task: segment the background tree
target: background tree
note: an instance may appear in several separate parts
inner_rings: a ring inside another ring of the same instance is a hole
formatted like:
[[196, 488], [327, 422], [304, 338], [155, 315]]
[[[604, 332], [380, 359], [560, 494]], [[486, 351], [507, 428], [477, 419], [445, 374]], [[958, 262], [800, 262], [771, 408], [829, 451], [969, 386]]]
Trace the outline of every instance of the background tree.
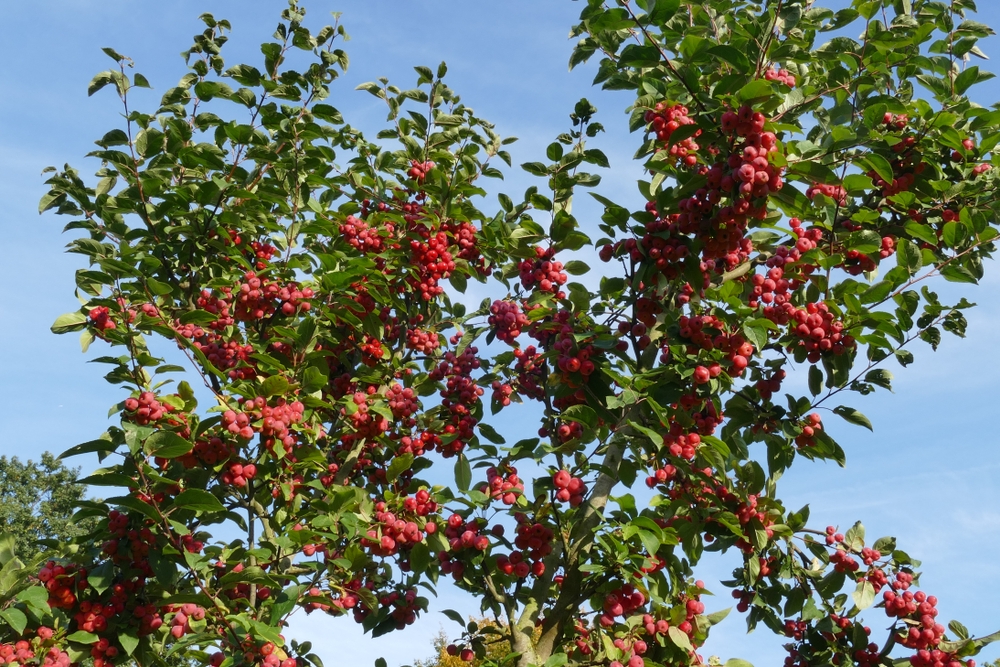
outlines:
[[449, 640], [448, 634], [442, 629], [432, 642], [435, 655], [428, 660], [418, 660], [413, 663], [413, 667], [476, 667], [499, 663], [511, 653], [511, 647], [506, 637], [508, 633], [507, 629], [498, 625], [494, 620], [486, 618], [469, 619], [465, 629], [486, 636], [493, 635], [485, 642], [485, 654], [481, 657], [474, 657], [471, 661], [463, 658], [457, 646]]
[[77, 483], [79, 469], [68, 468], [47, 451], [37, 463], [30, 460], [22, 462], [16, 457], [0, 456], [0, 533], [14, 537], [14, 555], [23, 560], [35, 560], [36, 556], [86, 533], [97, 524], [93, 521], [74, 521], [73, 516], [79, 502], [84, 499], [86, 487]]
[[[71, 216], [72, 248], [91, 262], [76, 278], [87, 304], [52, 327], [123, 353], [99, 359], [128, 394], [115, 408], [121, 425], [67, 453], [99, 452], [113, 461], [87, 481], [128, 491], [86, 508], [100, 523], [103, 543], [45, 565], [8, 611], [15, 661], [155, 662], [159, 656], [203, 647], [212, 665], [316, 663], [310, 649], [279, 634], [293, 610], [351, 616], [376, 636], [406, 627], [430, 604], [421, 594], [446, 575], [481, 602], [514, 650], [500, 661], [519, 665], [700, 664], [699, 649], [726, 612], [707, 613], [693, 568], [708, 551], [729, 551], [740, 561], [728, 585], [748, 623], [788, 637], [789, 664], [887, 664], [902, 654], [916, 667], [963, 664], [994, 636], [972, 639], [962, 624], [937, 622], [936, 598], [920, 590], [918, 564], [889, 537], [867, 542], [863, 526], [809, 528], [807, 508], [790, 511], [777, 494], [781, 474], [801, 459], [845, 460], [824, 427], [823, 414], [871, 428], [867, 417], [839, 401], [892, 386], [885, 361], [911, 362], [910, 342], [964, 334], [966, 301], [947, 304], [921, 283], [940, 275], [957, 282], [976, 282], [994, 245], [997, 202], [992, 150], [1000, 139], [1000, 117], [964, 96], [986, 73], [959, 64], [989, 28], [959, 19], [969, 2], [858, 2], [839, 13], [799, 2], [667, 2], [588, 4], [574, 33], [582, 38], [571, 64], [598, 56], [598, 83], [636, 93], [631, 120], [650, 179], [637, 183], [646, 205], [634, 211], [602, 196], [605, 213], [595, 230], [573, 218], [575, 189], [600, 184], [583, 166], [607, 166], [607, 157], [586, 144], [601, 132], [592, 104], [581, 99], [543, 162], [522, 165], [545, 182], [516, 200], [501, 195], [496, 212], [481, 211], [479, 179], [502, 175], [494, 163], [511, 161], [500, 136], [445, 85], [446, 68], [417, 67], [417, 86], [403, 91], [384, 80], [362, 86], [386, 104], [388, 125], [371, 143], [326, 102], [333, 79], [347, 64], [335, 25], [313, 34], [292, 2], [258, 67], [223, 62], [229, 24], [209, 16], [186, 57], [190, 70], [151, 113], [136, 111], [129, 90], [149, 84], [125, 56], [106, 48], [117, 67], [94, 78], [91, 92], [112, 86], [122, 100], [126, 122], [98, 140], [96, 185], [69, 167], [53, 173], [41, 208]], [[522, 400], [541, 425], [537, 436], [509, 444], [497, 428]], [[468, 626], [458, 653], [484, 659], [493, 634]], [[569, 279], [592, 271], [574, 252], [597, 247], [606, 266], [589, 285]], [[815, 46], [816, 36], [858, 22], [861, 35]], [[492, 298], [463, 303], [470, 281], [480, 281]], [[890, 618], [888, 633], [871, 636], [870, 616]], [[184, 367], [159, 357], [176, 344]], [[197, 384], [168, 382], [179, 371]]]

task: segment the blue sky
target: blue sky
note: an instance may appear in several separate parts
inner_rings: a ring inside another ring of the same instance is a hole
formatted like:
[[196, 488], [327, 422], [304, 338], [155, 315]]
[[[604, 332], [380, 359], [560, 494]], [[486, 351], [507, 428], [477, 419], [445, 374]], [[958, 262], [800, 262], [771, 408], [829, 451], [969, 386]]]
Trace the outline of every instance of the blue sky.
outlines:
[[[107, 45], [133, 58], [155, 89], [146, 99], [148, 107], [186, 71], [178, 54], [202, 28], [196, 16], [207, 10], [234, 23], [227, 62], [256, 62], [258, 44], [269, 38], [284, 3], [278, 0], [140, 2], [136, 0], [47, 0], [37, 3], [0, 2], [0, 62], [0, 225], [9, 250], [0, 267], [0, 350], [8, 350], [0, 380], [4, 427], [0, 432], [0, 454], [36, 458], [43, 450], [58, 452], [103, 432], [108, 408], [122, 398], [121, 390], [103, 381], [101, 367], [84, 362], [103, 352], [98, 344], [82, 356], [75, 336], [50, 335], [49, 324], [61, 313], [76, 309], [72, 278], [82, 259], [63, 253], [62, 219], [37, 215], [37, 201], [44, 192], [41, 168], [69, 162], [87, 173], [98, 166], [81, 158], [118, 119], [117, 99], [109, 91], [88, 99], [85, 87], [95, 73], [113, 64], [99, 49]], [[897, 393], [849, 399], [873, 420], [875, 433], [827, 420], [848, 453], [848, 468], [803, 462], [782, 480], [783, 497], [790, 507], [810, 503], [816, 526], [864, 521], [871, 536], [896, 534], [901, 548], [924, 561], [923, 589], [937, 595], [944, 619], [959, 618], [977, 635], [1000, 629], [1000, 607], [995, 598], [1000, 576], [1000, 441], [995, 424], [1000, 386], [996, 333], [1000, 327], [1000, 278], [994, 269], [980, 287], [940, 285], [943, 297], [975, 300], [967, 340], [948, 337], [936, 354], [923, 345], [915, 349], [918, 362], [906, 369], [895, 368]], [[633, 184], [641, 171], [630, 159], [638, 138], [627, 135], [624, 112], [629, 96], [592, 89], [588, 67], [566, 72], [572, 43], [565, 38], [582, 5], [568, 0], [508, 0], [498, 3], [427, 0], [314, 0], [308, 3], [314, 25], [324, 23], [327, 11], [339, 10], [350, 35], [351, 70], [335, 87], [331, 100], [351, 123], [373, 133], [384, 118], [383, 103], [353, 87], [383, 75], [404, 86], [414, 82], [413, 66], [448, 62], [450, 84], [479, 115], [495, 122], [501, 134], [521, 137], [511, 148], [516, 163], [544, 159], [544, 147], [565, 128], [568, 114], [579, 97], [590, 97], [609, 132], [593, 143], [609, 155], [614, 169], [605, 175], [599, 192], [637, 208], [641, 203]], [[433, 611], [405, 632], [374, 641], [364, 638], [351, 620], [314, 616], [294, 621], [290, 635], [311, 640], [328, 665], [370, 665], [383, 654], [393, 666], [430, 654], [430, 639], [441, 627], [454, 632], [455, 626]], [[703, 654], [745, 658], [760, 667], [783, 660], [782, 640], [762, 631], [748, 636], [737, 613], [716, 629]], [[432, 609], [451, 608], [472, 614], [477, 603], [445, 588]], [[497, 190], [517, 194], [534, 180], [513, 171]], [[710, 584], [727, 575], [735, 562], [706, 563], [704, 578]], [[981, 21], [1000, 26], [1000, 6], [985, 0]], [[1000, 85], [986, 85], [978, 95], [984, 105], [1000, 100]], [[716, 585], [720, 597], [706, 601], [710, 611], [731, 606], [727, 590]], [[575, 211], [581, 220], [596, 219], [597, 210], [582, 198]], [[981, 45], [995, 60], [1000, 58], [1000, 40], [992, 37]], [[886, 625], [878, 611], [868, 614], [874, 628]], [[75, 464], [91, 469], [97, 462], [80, 458]], [[996, 658], [1000, 652], [992, 648], [981, 657]]]

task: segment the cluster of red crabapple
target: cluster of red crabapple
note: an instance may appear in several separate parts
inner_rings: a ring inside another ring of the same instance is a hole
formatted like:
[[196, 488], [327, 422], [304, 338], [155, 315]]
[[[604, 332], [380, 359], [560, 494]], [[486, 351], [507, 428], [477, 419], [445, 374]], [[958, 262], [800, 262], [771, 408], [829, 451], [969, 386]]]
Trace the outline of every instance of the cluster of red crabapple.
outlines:
[[492, 327], [497, 339], [512, 345], [521, 332], [528, 325], [530, 321], [515, 302], [503, 300], [495, 300], [491, 306], [488, 324]]
[[456, 439], [439, 449], [446, 458], [458, 454], [469, 440], [474, 437], [474, 429], [478, 421], [473, 412], [485, 391], [476, 384], [471, 374], [480, 367], [477, 347], [469, 346], [459, 356], [450, 351], [446, 352], [442, 360], [428, 376], [433, 381], [445, 380], [445, 386], [440, 392], [442, 406], [446, 412], [446, 424], [442, 433], [449, 436], [454, 435]]
[[766, 80], [773, 81], [777, 81], [791, 88], [794, 88], [796, 84], [796, 77], [789, 70], [772, 66], [772, 67], [765, 71], [764, 76]]
[[823, 430], [821, 416], [817, 413], [812, 413], [807, 415], [801, 428], [801, 432], [795, 437], [795, 443], [797, 447], [802, 448], [813, 446], [815, 443], [815, 433]]
[[438, 555], [442, 572], [447, 574], [451, 574], [456, 581], [460, 581], [464, 573], [465, 567], [464, 563], [458, 560], [463, 550], [485, 551], [489, 546], [489, 538], [479, 532], [485, 527], [485, 523], [476, 518], [466, 521], [460, 514], [451, 514], [445, 525], [445, 537], [449, 544], [449, 549], [440, 551]]
[[664, 145], [657, 150], [666, 150], [675, 162], [681, 162], [684, 166], [691, 167], [695, 166], [698, 160], [696, 153], [701, 147], [693, 140], [701, 134], [701, 130], [696, 130], [693, 135], [676, 142], [671, 143], [671, 137], [681, 126], [695, 124], [694, 120], [688, 116], [688, 108], [680, 104], [669, 105], [664, 102], [659, 102], [652, 109], [645, 112], [644, 119], [649, 127], [649, 131], [655, 134], [656, 140]]
[[385, 557], [398, 553], [400, 549], [405, 549], [423, 540], [423, 533], [415, 521], [408, 521], [387, 510], [385, 502], [376, 503], [374, 518], [377, 523], [375, 527], [369, 529], [361, 541], [361, 545], [369, 550], [373, 555]]
[[519, 273], [521, 284], [528, 290], [537, 289], [542, 292], [550, 293], [560, 299], [565, 298], [565, 294], [560, 287], [567, 282], [568, 276], [563, 270], [563, 263], [554, 259], [555, 253], [555, 248], [544, 249], [539, 246], [534, 249], [535, 259], [523, 259], [519, 264]]
[[444, 292], [444, 288], [439, 285], [439, 281], [448, 278], [456, 266], [454, 259], [449, 249], [450, 245], [448, 237], [443, 231], [439, 231], [424, 242], [415, 239], [410, 241], [411, 257], [413, 271], [409, 279], [410, 286], [420, 293], [421, 298], [425, 301], [431, 301]]
[[500, 500], [507, 505], [514, 505], [517, 501], [518, 496], [524, 492], [524, 484], [517, 474], [517, 469], [509, 465], [503, 467], [503, 474], [495, 467], [487, 468], [487, 484], [481, 488], [482, 492], [495, 500]]
[[817, 183], [813, 183], [805, 192], [806, 198], [813, 199], [818, 195], [823, 195], [831, 199], [840, 206], [846, 206], [847, 202], [847, 191], [842, 185], [837, 185]]
[[568, 470], [563, 469], [556, 472], [552, 477], [553, 484], [556, 489], [556, 499], [563, 502], [568, 502], [570, 506], [575, 508], [581, 504], [587, 491], [586, 485], [582, 479], [571, 475]]
[[[27, 640], [21, 640], [11, 644], [0, 644], [0, 665], [8, 664], [25, 665], [40, 665], [40, 667], [71, 667], [72, 661], [68, 653], [55, 646], [46, 647], [40, 646], [36, 649]], [[48, 641], [52, 636], [52, 629], [43, 626], [38, 629], [38, 637], [43, 641]]]
[[250, 322], [264, 319], [279, 310], [282, 314], [290, 316], [300, 311], [307, 311], [312, 307], [309, 301], [314, 295], [312, 288], [302, 288], [294, 282], [283, 286], [267, 278], [262, 278], [252, 271], [245, 273], [233, 294], [234, 318], [238, 321]]
[[349, 214], [339, 226], [339, 232], [350, 246], [363, 255], [372, 254], [379, 254], [385, 251], [386, 247], [384, 232], [386, 236], [392, 237], [394, 230], [394, 226], [390, 221], [386, 221], [381, 229], [369, 224], [364, 220]]
[[514, 543], [515, 549], [507, 556], [501, 555], [497, 557], [496, 562], [497, 568], [505, 574], [515, 576], [521, 580], [530, 575], [541, 576], [545, 572], [544, 558], [551, 553], [554, 534], [551, 528], [539, 522], [530, 520], [526, 515], [520, 513], [516, 515], [517, 525]]
[[192, 603], [186, 603], [168, 608], [167, 612], [173, 611], [173, 616], [170, 621], [171, 624], [170, 633], [175, 639], [179, 639], [192, 631], [190, 624], [192, 620], [197, 621], [202, 621], [205, 617], [206, 611], [204, 608]]
[[[768, 210], [763, 200], [783, 187], [782, 168], [772, 166], [768, 156], [779, 151], [776, 134], [764, 130], [767, 118], [747, 105], [738, 110], [725, 112], [721, 119], [721, 130], [731, 138], [730, 153], [710, 167], [702, 167], [707, 183], [691, 196], [678, 203], [678, 212], [661, 216], [651, 201], [646, 208], [655, 218], [648, 224], [638, 246], [625, 242], [634, 262], [646, 255], [669, 280], [680, 276], [680, 262], [690, 253], [689, 242], [692, 238], [701, 242], [701, 255], [704, 263], [703, 272], [732, 270], [748, 258], [753, 245], [745, 235], [750, 220], [763, 218]], [[602, 249], [602, 258], [610, 258], [615, 248]]]
[[440, 346], [440, 340], [438, 334], [433, 331], [427, 331], [417, 328], [412, 328], [407, 331], [406, 340], [406, 348], [425, 354], [430, 354]]
[[[688, 355], [696, 355], [701, 351], [723, 350], [729, 362], [727, 372], [734, 377], [742, 375], [754, 353], [754, 347], [739, 333], [728, 333], [728, 327], [717, 317], [710, 315], [684, 316], [679, 317], [679, 335], [688, 345]], [[704, 370], [699, 373], [696, 369], [695, 383], [702, 384], [708, 381]], [[707, 369], [709, 377], [715, 377], [720, 373], [712, 366], [719, 366], [716, 362]]]

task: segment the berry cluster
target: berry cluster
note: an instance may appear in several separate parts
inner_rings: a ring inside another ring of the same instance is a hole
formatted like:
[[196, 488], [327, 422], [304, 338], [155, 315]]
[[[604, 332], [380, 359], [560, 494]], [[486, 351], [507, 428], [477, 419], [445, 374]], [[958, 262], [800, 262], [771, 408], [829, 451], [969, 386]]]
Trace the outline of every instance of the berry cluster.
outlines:
[[695, 166], [698, 162], [696, 153], [701, 147], [693, 140], [701, 134], [701, 130], [697, 130], [693, 135], [676, 142], [671, 143], [671, 137], [682, 125], [691, 125], [696, 122], [688, 116], [688, 108], [680, 104], [669, 105], [664, 102], [659, 102], [650, 110], [646, 111], [644, 119], [649, 126], [649, 130], [655, 134], [657, 141], [666, 144], [661, 150], [666, 150], [674, 159], [689, 167]]
[[112, 330], [117, 328], [116, 324], [110, 317], [110, 312], [108, 307], [104, 306], [99, 306], [91, 309], [88, 314], [89, 323], [100, 332], [107, 330]]
[[230, 462], [220, 475], [220, 481], [224, 484], [231, 485], [240, 488], [245, 487], [249, 481], [255, 479], [257, 471], [256, 464], [250, 463]]
[[[412, 496], [405, 497], [403, 504], [405, 510], [418, 516], [425, 517], [437, 511], [438, 505], [431, 497], [429, 492], [425, 489], [420, 489]], [[423, 530], [430, 535], [436, 532], [436, 524], [429, 520], [425, 525]]]
[[205, 617], [206, 610], [198, 605], [191, 603], [186, 603], [174, 609], [174, 614], [170, 622], [171, 624], [170, 633], [175, 639], [179, 639], [192, 631], [190, 623], [192, 620], [197, 621], [202, 621]]
[[667, 464], [653, 471], [653, 474], [646, 478], [646, 485], [650, 488], [654, 488], [658, 485], [663, 484], [673, 479], [677, 473], [676, 467], [670, 464]]
[[246, 399], [241, 401], [242, 409], [252, 417], [254, 422], [260, 422], [259, 430], [261, 434], [265, 445], [272, 449], [276, 442], [280, 442], [289, 451], [296, 443], [295, 437], [289, 428], [303, 420], [304, 406], [300, 401], [289, 401], [282, 397], [275, 398], [270, 405], [264, 397], [257, 397], [253, 399]]
[[796, 84], [796, 78], [788, 69], [772, 67], [765, 71], [764, 75], [766, 80], [779, 82], [790, 88], [794, 88]]
[[441, 551], [438, 555], [442, 572], [449, 574], [457, 581], [461, 580], [464, 574], [465, 564], [457, 559], [463, 550], [484, 551], [489, 547], [489, 538], [479, 532], [485, 527], [485, 523], [477, 519], [472, 519], [467, 522], [461, 515], [452, 514], [446, 522], [445, 535], [449, 545], [448, 551]]
[[814, 199], [818, 195], [823, 195], [830, 198], [840, 206], [846, 206], [847, 202], [847, 191], [842, 185], [833, 185], [817, 183], [813, 183], [806, 191], [805, 195], [810, 199]]
[[[753, 529], [751, 523], [755, 520], [759, 522], [763, 529], [768, 540], [772, 539], [774, 534], [771, 526], [775, 524], [775, 520], [767, 511], [760, 507], [757, 494], [750, 494], [745, 501], [738, 503], [735, 513], [740, 523], [744, 528], [745, 534], [749, 535]], [[746, 538], [742, 538], [735, 544], [745, 553], [752, 553], [754, 549], [750, 542]]]
[[645, 595], [629, 583], [624, 585], [606, 594], [602, 604], [602, 612], [599, 618], [600, 624], [605, 627], [612, 627], [615, 623], [615, 617], [621, 616], [627, 617], [643, 607], [647, 601]]
[[505, 407], [511, 405], [511, 397], [515, 391], [509, 383], [501, 383], [498, 379], [490, 384], [493, 390], [492, 401], [494, 405], [494, 410], [500, 407]]
[[407, 348], [425, 354], [430, 354], [440, 346], [440, 338], [436, 332], [422, 330], [417, 328], [407, 330], [406, 343]]
[[570, 506], [575, 508], [581, 504], [587, 491], [586, 485], [582, 479], [572, 476], [569, 471], [563, 469], [556, 472], [553, 476], [553, 483], [556, 489], [556, 499], [565, 502], [569, 502]]
[[500, 500], [507, 505], [514, 505], [517, 501], [518, 496], [524, 492], [524, 482], [518, 477], [516, 467], [506, 466], [502, 475], [495, 466], [487, 469], [487, 484], [481, 487], [481, 491], [496, 500]]
[[545, 360], [538, 352], [535, 346], [531, 345], [524, 348], [517, 348], [513, 352], [516, 361], [515, 368], [517, 375], [517, 390], [520, 395], [537, 400], [543, 400], [545, 395], [544, 381], [545, 377]]
[[522, 285], [527, 289], [537, 289], [542, 292], [550, 293], [561, 299], [565, 298], [565, 293], [559, 288], [568, 281], [568, 276], [563, 270], [563, 263], [554, 259], [555, 249], [551, 247], [547, 249], [535, 247], [535, 259], [523, 259], [519, 264], [519, 274]]
[[376, 504], [374, 517], [378, 524], [367, 531], [365, 536], [361, 541], [362, 546], [368, 549], [373, 555], [385, 557], [391, 556], [423, 540], [423, 534], [416, 522], [404, 520], [393, 513], [386, 510], [386, 503], [381, 501]]
[[[755, 350], [753, 346], [740, 334], [727, 333], [728, 327], [717, 317], [710, 315], [695, 315], [693, 316], [681, 316], [678, 321], [680, 337], [688, 342], [688, 355], [696, 355], [701, 351], [720, 350], [724, 352], [729, 363], [726, 371], [733, 376], [741, 376]], [[695, 370], [694, 379], [695, 384], [705, 384], [710, 378], [719, 376], [721, 368], [717, 362], [706, 367], [700, 366]]]
[[786, 372], [782, 369], [778, 369], [766, 377], [762, 377], [756, 382], [755, 387], [762, 400], [769, 401], [776, 392], [780, 391], [782, 383], [786, 376]]
[[371, 226], [363, 220], [349, 215], [339, 227], [339, 231], [349, 245], [362, 254], [380, 254], [386, 250], [386, 236], [391, 237], [395, 231], [392, 222], [386, 222], [381, 229]]
[[260, 277], [254, 272], [246, 272], [236, 290], [234, 300], [234, 318], [239, 321], [247, 322], [260, 320], [270, 316], [278, 310], [285, 315], [292, 315], [299, 311], [308, 311], [311, 306], [308, 300], [314, 296], [313, 290], [309, 288], [301, 288], [293, 282], [283, 287], [272, 281]]
[[440, 280], [448, 278], [456, 266], [449, 248], [449, 239], [442, 230], [423, 242], [414, 239], [410, 242], [412, 269], [412, 273], [409, 279], [410, 286], [418, 291], [423, 301], [430, 301], [443, 293], [444, 289], [438, 284]]
[[[583, 433], [583, 425], [578, 422], [567, 420], [563, 420], [557, 426], [554, 433], [555, 439], [562, 443], [565, 443], [581, 437]], [[539, 430], [539, 435], [543, 437], [549, 433], [544, 427]]]
[[[800, 339], [798, 346], [804, 348], [807, 353], [807, 359], [813, 363], [818, 362], [823, 355], [828, 354], [839, 355], [854, 347], [855, 343], [853, 336], [844, 333], [844, 324], [835, 317], [825, 302], [807, 303], [805, 308], [796, 308], [789, 303], [784, 303], [784, 310], [790, 319], [798, 324], [789, 331]], [[795, 348], [794, 343], [789, 349]], [[781, 325], [785, 322], [775, 322]]]
[[525, 515], [519, 513], [516, 517], [518, 523], [514, 543], [515, 549], [508, 557], [500, 556], [497, 560], [497, 567], [506, 574], [513, 574], [519, 578], [526, 578], [529, 573], [540, 577], [545, 571], [544, 558], [552, 552], [552, 544], [554, 537], [554, 533], [551, 528], [541, 523], [532, 521]]
[[70, 609], [77, 603], [76, 591], [86, 587], [86, 570], [78, 569], [75, 564], [70, 563], [63, 565], [49, 560], [40, 570], [38, 574], [38, 579], [46, 588], [49, 594], [48, 604], [53, 608]]
[[124, 408], [130, 421], [134, 421], [137, 424], [145, 426], [159, 421], [164, 418], [170, 409], [171, 406], [160, 403], [155, 394], [148, 392], [143, 392], [137, 397], [130, 397], [124, 401]]
[[399, 421], [404, 428], [415, 426], [415, 421], [412, 416], [419, 410], [419, 401], [417, 396], [413, 389], [408, 387], [404, 388], [398, 383], [393, 383], [390, 387], [386, 397], [389, 409], [392, 413], [394, 418]]
[[925, 650], [937, 646], [941, 641], [945, 631], [944, 627], [935, 621], [938, 612], [936, 608], [937, 600], [936, 596], [928, 596], [921, 591], [914, 593], [908, 590], [900, 594], [890, 590], [883, 593], [886, 616], [915, 621], [909, 628], [899, 633], [896, 638], [897, 643], [912, 649]]
[[474, 437], [474, 429], [479, 420], [474, 415], [484, 391], [471, 377], [471, 373], [480, 367], [477, 348], [470, 346], [465, 349], [460, 356], [448, 351], [440, 363], [428, 376], [433, 381], [438, 381], [446, 378], [445, 386], [440, 393], [442, 399], [441, 406], [446, 412], [446, 424], [442, 433], [456, 438], [439, 449], [446, 458], [458, 454], [469, 440]]
[[811, 413], [806, 418], [800, 434], [796, 436], [795, 441], [797, 447], [802, 448], [813, 446], [815, 443], [815, 433], [822, 430], [822, 423], [821, 416], [817, 413]]
[[[871, 272], [876, 268], [877, 264], [876, 260], [854, 249], [849, 249], [845, 254], [845, 262], [841, 265], [850, 275], [859, 275], [864, 272]], [[895, 253], [895, 240], [892, 236], [887, 236], [882, 238], [880, 251], [879, 249], [879, 259], [885, 259]]]
[[[36, 652], [28, 641], [20, 640], [13, 644], [0, 644], [0, 665], [6, 664], [25, 665], [37, 664], [43, 667], [71, 667], [73, 661], [68, 654], [57, 647], [53, 646], [47, 649], [41, 648]], [[46, 641], [51, 638], [52, 632], [51, 628], [41, 627], [38, 631], [39, 638]], [[38, 658], [42, 659], [38, 662]]]
[[509, 301], [495, 300], [490, 308], [490, 315], [487, 323], [492, 327], [497, 339], [512, 345], [523, 329], [529, 324], [529, 320], [516, 303]]
[[428, 172], [435, 167], [435, 163], [431, 161], [420, 162], [416, 160], [411, 160], [410, 164], [411, 164], [410, 168], [407, 172], [408, 176], [419, 183], [423, 182]]
[[691, 241], [700, 242], [700, 250], [704, 265], [702, 269], [707, 281], [709, 271], [720, 272], [731, 270], [747, 259], [753, 245], [745, 235], [750, 219], [763, 219], [768, 211], [764, 198], [783, 187], [782, 168], [775, 168], [768, 157], [780, 151], [774, 132], [765, 132], [766, 116], [745, 105], [737, 111], [727, 111], [721, 118], [721, 131], [732, 138], [730, 153], [709, 168], [703, 168], [707, 183], [691, 196], [678, 203], [679, 213], [660, 216], [652, 201], [646, 205], [654, 220], [646, 225], [645, 233], [638, 244], [624, 242], [634, 262], [646, 255], [669, 280], [680, 276], [680, 263], [692, 250]]

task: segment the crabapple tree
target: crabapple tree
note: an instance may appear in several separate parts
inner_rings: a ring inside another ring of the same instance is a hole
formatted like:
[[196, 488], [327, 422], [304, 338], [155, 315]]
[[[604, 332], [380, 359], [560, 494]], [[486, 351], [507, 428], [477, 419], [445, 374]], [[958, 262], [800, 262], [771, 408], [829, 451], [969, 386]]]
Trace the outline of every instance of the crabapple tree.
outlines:
[[[964, 334], [966, 301], [943, 303], [932, 289], [935, 279], [976, 283], [997, 236], [1000, 112], [970, 102], [969, 89], [992, 76], [973, 64], [989, 28], [966, 17], [973, 0], [858, 0], [836, 12], [808, 0], [589, 0], [582, 5], [570, 66], [593, 65], [601, 88], [634, 92], [629, 122], [647, 178], [638, 182], [639, 211], [599, 194], [601, 220], [577, 220], [570, 205], [578, 190], [600, 186], [590, 168], [608, 169], [593, 105], [582, 99], [542, 161], [521, 165], [540, 182], [519, 197], [486, 202], [483, 183], [512, 163], [505, 139], [445, 84], [446, 67], [417, 67], [412, 89], [381, 80], [360, 87], [384, 102], [388, 121], [373, 141], [346, 122], [336, 108], [335, 79], [348, 65], [339, 24], [313, 31], [293, 0], [257, 64], [225, 62], [229, 23], [209, 16], [185, 56], [188, 70], [153, 109], [136, 108], [134, 89], [150, 85], [126, 57], [106, 48], [115, 64], [89, 86], [121, 97], [125, 119], [97, 141], [93, 180], [68, 167], [51, 173], [41, 207], [69, 218], [70, 250], [86, 259], [75, 284], [84, 306], [57, 319], [55, 332], [79, 331], [122, 392], [113, 428], [66, 454], [98, 453], [105, 465], [84, 481], [108, 489], [106, 500], [81, 503], [79, 518], [97, 518], [97, 527], [29, 575], [4, 603], [0, 661], [22, 664], [148, 665], [179, 653], [217, 666], [318, 664], [307, 642], [286, 641], [282, 629], [297, 610], [361, 624], [376, 636], [403, 629], [433, 606], [433, 587], [445, 578], [480, 601], [493, 623], [469, 624], [449, 655], [509, 665], [701, 665], [703, 645], [727, 610], [707, 611], [694, 569], [707, 552], [730, 552], [740, 559], [728, 585], [738, 615], [777, 634], [788, 650], [787, 665], [974, 667], [973, 655], [996, 636], [972, 638], [961, 624], [939, 618], [935, 593], [921, 588], [917, 563], [889, 537], [871, 540], [860, 523], [811, 527], [808, 512], [783, 505], [777, 480], [793, 464], [846, 458], [826, 429], [831, 418], [872, 426], [851, 403], [891, 385], [890, 363], [910, 364], [916, 340], [937, 348], [944, 332]], [[538, 420], [537, 435], [509, 443], [498, 425], [512, 417]]]

